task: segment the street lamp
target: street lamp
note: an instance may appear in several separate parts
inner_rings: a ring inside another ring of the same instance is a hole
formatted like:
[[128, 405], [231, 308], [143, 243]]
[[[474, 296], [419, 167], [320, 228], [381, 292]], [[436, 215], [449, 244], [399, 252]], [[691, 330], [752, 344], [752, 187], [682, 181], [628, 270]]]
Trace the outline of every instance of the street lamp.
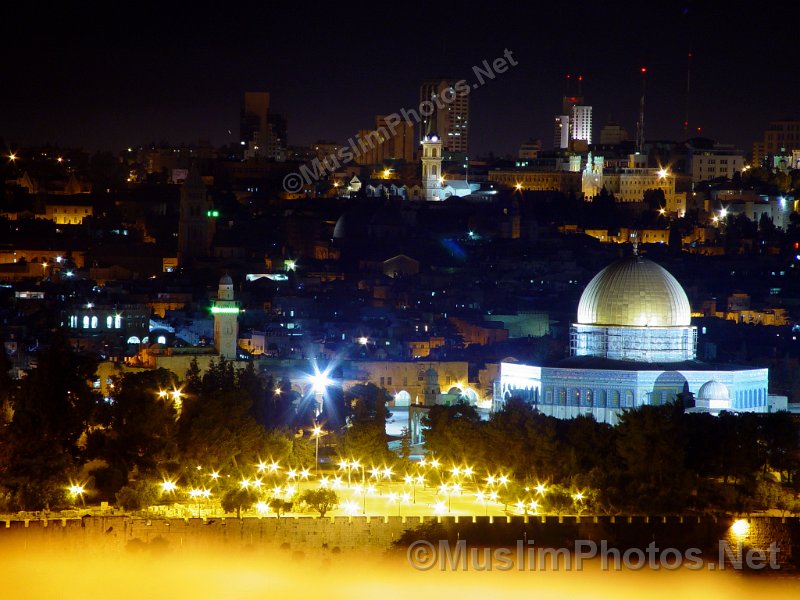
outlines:
[[312, 435], [315, 439], [315, 472], [318, 477], [319, 474], [319, 439], [323, 432], [320, 425], [315, 425], [313, 429]]
[[77, 498], [80, 497], [82, 506], [84, 502], [83, 496], [85, 492], [84, 486], [77, 484], [72, 484], [68, 489], [73, 498]]

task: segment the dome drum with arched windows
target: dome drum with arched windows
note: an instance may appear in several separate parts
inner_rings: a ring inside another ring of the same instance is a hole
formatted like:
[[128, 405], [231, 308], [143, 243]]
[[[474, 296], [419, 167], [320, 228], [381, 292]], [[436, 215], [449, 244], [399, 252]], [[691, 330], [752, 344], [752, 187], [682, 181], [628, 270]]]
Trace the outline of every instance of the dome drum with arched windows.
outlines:
[[615, 262], [602, 270], [590, 281], [580, 299], [576, 322], [571, 329], [571, 351], [574, 356], [594, 356], [612, 359], [642, 362], [677, 362], [695, 359], [696, 352], [696, 328], [690, 325], [691, 308], [684, 290], [674, 277], [662, 267], [640, 256], [635, 255]]

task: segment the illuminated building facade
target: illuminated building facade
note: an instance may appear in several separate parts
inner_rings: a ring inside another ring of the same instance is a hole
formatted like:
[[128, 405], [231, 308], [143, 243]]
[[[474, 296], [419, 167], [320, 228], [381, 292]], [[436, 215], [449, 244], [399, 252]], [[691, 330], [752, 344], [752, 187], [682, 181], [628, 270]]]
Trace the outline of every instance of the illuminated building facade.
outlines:
[[786, 408], [786, 397], [768, 395], [768, 369], [743, 368], [730, 365], [709, 365], [696, 360], [696, 328], [690, 324], [691, 310], [685, 292], [675, 278], [660, 266], [636, 254], [611, 264], [595, 276], [586, 288], [579, 303], [576, 323], [571, 327], [571, 356], [550, 367], [503, 362], [494, 384], [493, 409], [498, 410], [511, 395], [519, 396], [536, 406], [542, 413], [559, 418], [572, 418], [582, 415], [592, 415], [597, 421], [616, 424], [622, 411], [644, 405], [661, 405], [682, 398], [687, 402], [687, 410], [717, 413], [722, 410], [749, 412], [768, 412]]
[[443, 143], [443, 150], [448, 160], [461, 159], [467, 156], [469, 137], [469, 96], [456, 90], [457, 80], [453, 79], [429, 80], [423, 82], [420, 89], [420, 103], [430, 101], [433, 95], [442, 99], [441, 106], [430, 117], [424, 117], [420, 125], [420, 132], [434, 131], [438, 133]]

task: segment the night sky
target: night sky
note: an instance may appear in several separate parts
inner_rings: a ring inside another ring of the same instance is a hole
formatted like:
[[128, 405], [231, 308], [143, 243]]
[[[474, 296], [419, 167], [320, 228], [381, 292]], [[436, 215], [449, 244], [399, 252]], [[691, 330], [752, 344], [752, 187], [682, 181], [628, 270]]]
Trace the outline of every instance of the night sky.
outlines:
[[687, 52], [693, 53], [690, 123], [705, 135], [748, 151], [769, 120], [800, 116], [800, 71], [797, 45], [800, 10], [795, 3], [750, 3], [742, 10], [717, 2], [606, 3], [599, 2], [508, 3], [493, 1], [479, 4], [433, 3], [352, 4], [260, 3], [218, 3], [214, 12], [190, 3], [149, 9], [143, 3], [106, 3], [101, 10], [72, 2], [55, 9], [25, 1], [2, 7], [4, 58], [0, 107], [0, 139], [24, 145], [46, 143], [110, 150], [165, 140], [175, 144], [206, 138], [218, 145], [237, 140], [241, 98], [244, 91], [270, 91], [271, 108], [287, 116], [289, 144], [308, 144], [320, 138], [341, 141], [374, 124], [374, 116], [417, 106], [420, 80], [444, 75], [473, 81], [472, 65], [501, 56], [507, 47], [520, 64], [471, 94], [471, 155], [513, 153], [526, 138], [541, 138], [546, 149], [551, 146], [553, 116], [559, 111], [565, 73], [583, 74], [583, 96], [594, 108], [594, 137], [611, 116], [634, 134], [641, 86], [639, 68], [648, 67], [646, 129], [647, 139], [678, 139], [683, 133]]

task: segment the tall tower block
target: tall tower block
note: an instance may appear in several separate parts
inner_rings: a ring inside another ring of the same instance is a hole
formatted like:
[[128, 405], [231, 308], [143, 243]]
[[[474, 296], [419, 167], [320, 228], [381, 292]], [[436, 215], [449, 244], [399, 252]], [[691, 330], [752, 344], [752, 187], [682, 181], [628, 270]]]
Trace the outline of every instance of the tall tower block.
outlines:
[[178, 262], [181, 267], [192, 263], [193, 259], [209, 257], [212, 223], [209, 219], [209, 213], [210, 205], [206, 187], [202, 181], [196, 166], [192, 165], [181, 189], [181, 195], [179, 209], [178, 248]]
[[211, 310], [214, 317], [214, 342], [216, 351], [227, 360], [235, 360], [239, 357], [237, 350], [239, 302], [234, 300], [233, 282], [230, 276], [225, 275], [220, 279], [217, 300], [213, 302]]

